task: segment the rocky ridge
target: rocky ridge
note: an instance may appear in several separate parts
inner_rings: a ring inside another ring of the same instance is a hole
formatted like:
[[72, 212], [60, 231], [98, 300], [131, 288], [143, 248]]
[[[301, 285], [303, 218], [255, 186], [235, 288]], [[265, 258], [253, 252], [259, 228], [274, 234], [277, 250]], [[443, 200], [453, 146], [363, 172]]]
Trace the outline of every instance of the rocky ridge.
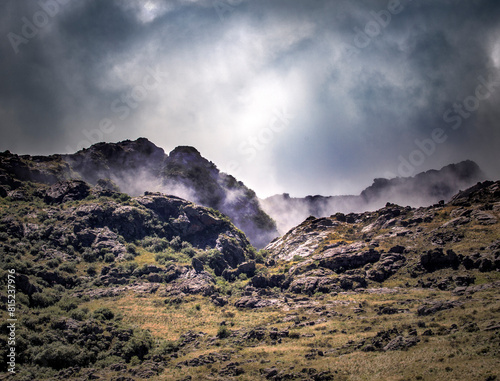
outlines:
[[304, 198], [295, 198], [287, 194], [271, 196], [261, 201], [263, 209], [277, 221], [280, 232], [284, 234], [293, 226], [297, 225], [310, 215], [318, 217], [325, 217], [338, 212], [342, 213], [361, 212], [380, 209], [388, 202], [416, 207], [429, 205], [442, 200], [449, 201], [459, 190], [468, 188], [480, 181], [484, 181], [486, 177], [477, 164], [469, 160], [459, 163], [446, 166], [438, 170], [432, 170], [420, 173], [412, 177], [399, 177], [391, 179], [379, 178], [375, 179], [372, 184], [358, 195], [336, 196], [308, 196]]
[[[268, 265], [282, 261], [295, 263], [278, 283], [291, 291], [311, 294], [317, 291], [324, 292], [366, 288], [370, 281], [383, 282], [401, 270], [412, 275], [431, 273], [443, 269], [478, 269], [482, 271], [498, 271], [500, 267], [500, 245], [496, 228], [500, 214], [500, 182], [483, 182], [454, 196], [448, 204], [441, 202], [428, 207], [412, 208], [388, 203], [385, 207], [374, 212], [339, 214], [321, 218], [309, 217], [305, 221], [265, 247], [269, 253]], [[463, 246], [464, 242], [473, 242], [478, 233], [492, 238], [487, 247], [470, 245], [466, 250]], [[444, 281], [439, 287], [461, 286], [462, 279]], [[268, 284], [258, 279], [258, 283]]]
[[206, 159], [193, 147], [176, 147], [168, 156], [163, 150], [143, 137], [133, 141], [128, 140], [117, 143], [99, 143], [73, 154], [42, 156], [16, 155], [7, 151], [0, 154], [0, 196], [11, 192], [10, 197], [21, 197], [23, 182], [30, 181], [50, 185], [73, 179], [82, 180], [92, 185], [98, 185], [99, 181], [111, 180], [121, 191], [133, 196], [137, 196], [147, 191], [159, 190], [163, 193], [177, 195], [201, 205], [216, 209], [229, 216], [238, 227], [243, 230], [255, 246], [261, 247], [277, 236], [275, 223], [261, 208], [254, 192], [230, 175], [220, 172], [214, 164]]

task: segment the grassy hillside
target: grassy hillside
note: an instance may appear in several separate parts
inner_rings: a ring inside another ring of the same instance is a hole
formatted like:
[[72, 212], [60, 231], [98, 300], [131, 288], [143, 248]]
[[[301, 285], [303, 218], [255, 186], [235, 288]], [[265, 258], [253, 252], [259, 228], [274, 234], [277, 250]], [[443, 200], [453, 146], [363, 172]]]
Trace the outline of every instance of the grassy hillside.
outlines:
[[[26, 183], [19, 193], [0, 198], [1, 287], [7, 291], [9, 271], [15, 268], [16, 276], [16, 379], [189, 380], [494, 380], [500, 378], [500, 272], [500, 182], [481, 184], [456, 196], [450, 203], [417, 209], [389, 204], [380, 211], [309, 219], [258, 253], [222, 214], [179, 199], [155, 194], [132, 198], [108, 189], [73, 182], [51, 187]], [[7, 370], [8, 315], [7, 292], [1, 294], [2, 352], [0, 359], [3, 372]]]

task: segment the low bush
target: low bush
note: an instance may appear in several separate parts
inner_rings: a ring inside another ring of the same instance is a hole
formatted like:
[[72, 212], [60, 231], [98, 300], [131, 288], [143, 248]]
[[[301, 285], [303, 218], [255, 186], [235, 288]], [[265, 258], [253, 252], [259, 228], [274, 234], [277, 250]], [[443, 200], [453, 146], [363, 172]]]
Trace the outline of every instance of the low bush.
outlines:
[[230, 336], [231, 334], [230, 330], [225, 325], [221, 325], [223, 326], [220, 326], [217, 332], [217, 337], [220, 339], [226, 338]]

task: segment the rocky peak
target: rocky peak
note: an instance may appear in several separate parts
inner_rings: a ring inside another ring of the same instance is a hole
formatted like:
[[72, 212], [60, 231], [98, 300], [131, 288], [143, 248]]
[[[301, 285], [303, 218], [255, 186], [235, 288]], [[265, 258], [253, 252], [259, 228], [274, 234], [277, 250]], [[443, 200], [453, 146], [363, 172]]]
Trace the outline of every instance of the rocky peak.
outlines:
[[484, 180], [486, 176], [475, 162], [468, 160], [459, 163], [447, 165], [439, 170], [431, 170], [417, 174], [413, 177], [388, 179], [380, 178], [375, 179], [372, 185], [364, 190], [360, 196], [367, 202], [382, 199], [381, 201], [386, 202], [388, 201], [401, 203], [405, 197], [410, 204], [414, 200], [413, 205], [422, 204], [422, 201], [428, 199], [431, 203], [436, 202], [440, 199], [448, 200], [461, 188], [468, 187], [477, 182]]
[[246, 233], [251, 241], [257, 246], [262, 247], [278, 234], [274, 222], [260, 207], [255, 193], [233, 177], [220, 172], [214, 164], [205, 158], [192, 146], [178, 146], [168, 155], [160, 148], [144, 137], [133, 141], [127, 140], [116, 143], [98, 143], [72, 154], [45, 156], [21, 156], [5, 151], [0, 156], [0, 195], [22, 186], [22, 181], [32, 181], [51, 185], [69, 179], [77, 179], [96, 185], [104, 179], [110, 179], [121, 191], [136, 197], [146, 191], [160, 191], [189, 199], [193, 202], [219, 210], [228, 215], [235, 224]]
[[194, 156], [201, 157], [201, 155], [199, 151], [195, 148], [191, 146], [178, 146], [171, 151], [169, 155], [172, 159], [173, 158], [180, 156], [184, 156], [189, 155]]
[[134, 141], [127, 140], [117, 143], [97, 143], [86, 149], [81, 150], [74, 154], [64, 156], [67, 163], [87, 181], [95, 184], [99, 178], [108, 178], [119, 177], [124, 173], [128, 173], [131, 175], [138, 175], [130, 172], [147, 172], [154, 176], [159, 174], [164, 161], [166, 157], [164, 150], [158, 147], [145, 138], [140, 138]]
[[166, 159], [164, 171], [168, 174], [173, 175], [179, 175], [184, 178], [186, 173], [192, 173], [200, 176], [211, 175], [214, 177], [218, 176], [219, 172], [214, 164], [202, 156], [198, 150], [190, 146], [179, 146], [172, 150]]
[[414, 207], [431, 205], [442, 200], [447, 201], [458, 191], [469, 187], [479, 181], [483, 181], [486, 177], [477, 164], [472, 161], [468, 160], [459, 163], [446, 166], [439, 170], [432, 170], [418, 174], [413, 177], [388, 179], [384, 178], [375, 178], [372, 185], [362, 191], [360, 195], [340, 196], [307, 196], [303, 198], [294, 198], [286, 194], [273, 196], [260, 201], [264, 211], [276, 220], [279, 229], [282, 234], [305, 219], [309, 214], [318, 217], [325, 217], [339, 212], [343, 213], [360, 212], [382, 208], [387, 202], [391, 202], [403, 205], [410, 205]]

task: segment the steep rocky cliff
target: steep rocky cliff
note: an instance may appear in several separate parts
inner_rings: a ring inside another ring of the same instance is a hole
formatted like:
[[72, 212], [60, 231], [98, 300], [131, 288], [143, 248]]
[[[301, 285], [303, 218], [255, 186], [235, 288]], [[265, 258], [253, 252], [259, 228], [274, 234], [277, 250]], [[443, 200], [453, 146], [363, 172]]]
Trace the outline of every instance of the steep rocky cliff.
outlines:
[[99, 143], [73, 154], [63, 155], [39, 156], [18, 155], [8, 152], [0, 153], [0, 193], [14, 190], [20, 187], [23, 181], [31, 181], [47, 184], [53, 184], [58, 181], [73, 179], [80, 179], [94, 185], [100, 180], [109, 179], [117, 185], [120, 190], [132, 196], [136, 196], [148, 191], [157, 191], [182, 197], [198, 204], [216, 209], [229, 216], [236, 225], [243, 230], [255, 246], [262, 247], [278, 235], [274, 221], [262, 210], [255, 193], [233, 177], [219, 171], [215, 165], [207, 160], [193, 147], [177, 147], [168, 156], [163, 150], [144, 138], [140, 138], [134, 141], [127, 140], [119, 143]]

